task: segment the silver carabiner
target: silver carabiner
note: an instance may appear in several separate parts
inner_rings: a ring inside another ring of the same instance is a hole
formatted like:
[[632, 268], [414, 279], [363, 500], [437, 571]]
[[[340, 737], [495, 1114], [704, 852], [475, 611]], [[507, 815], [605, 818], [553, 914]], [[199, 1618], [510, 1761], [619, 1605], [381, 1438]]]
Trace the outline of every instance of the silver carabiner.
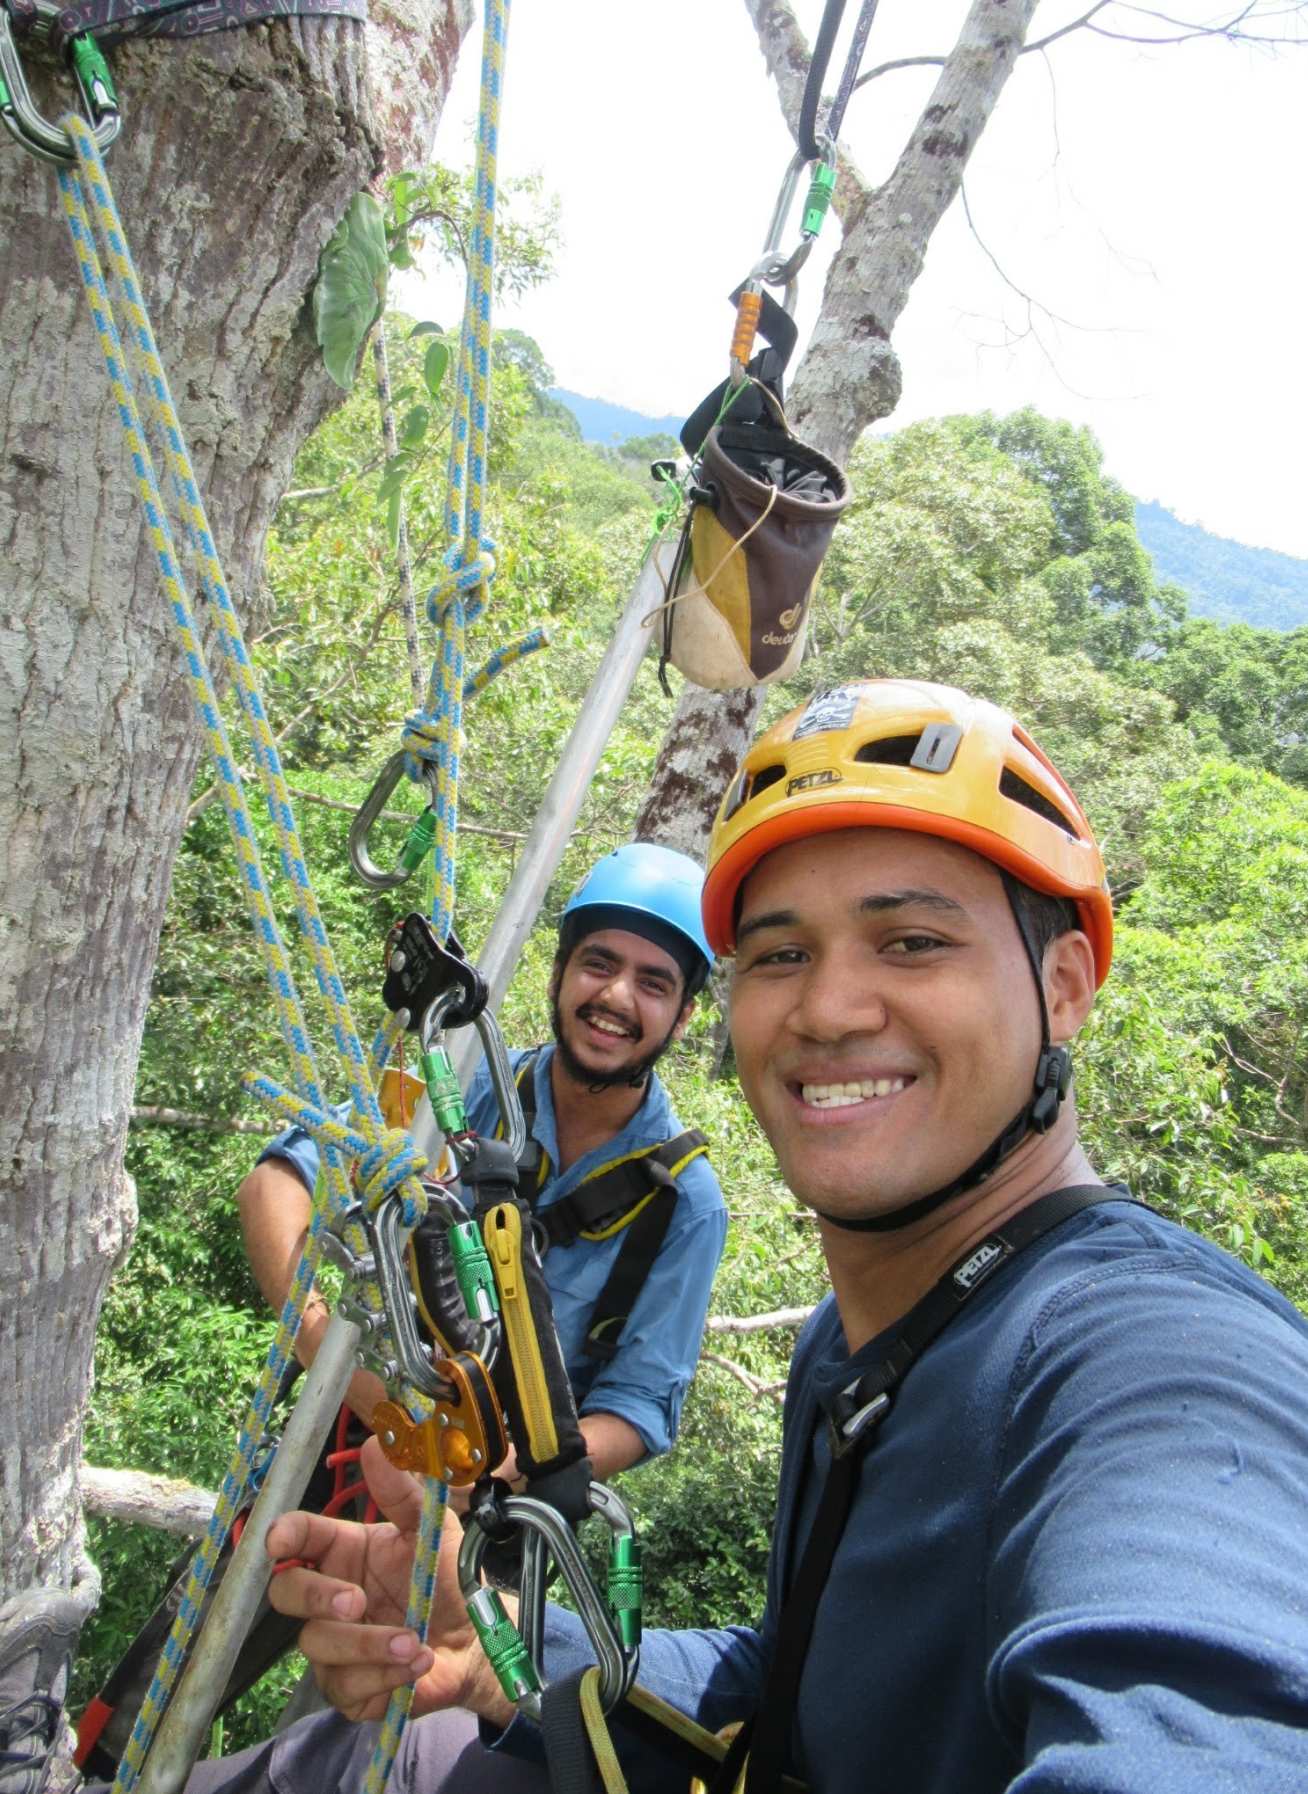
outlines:
[[[513, 1633], [501, 1655], [509, 1667], [509, 1676], [500, 1678], [506, 1694], [528, 1717], [539, 1718], [541, 1692], [546, 1683], [539, 1666], [539, 1643], [543, 1630], [544, 1584], [542, 1556], [538, 1549], [524, 1556], [524, 1575], [518, 1626], [508, 1621], [497, 1593], [481, 1586], [480, 1567], [490, 1539], [473, 1513], [465, 1532], [458, 1563], [460, 1587], [471, 1618], [485, 1644], [487, 1632], [504, 1642], [506, 1625]], [[596, 1587], [571, 1529], [554, 1507], [528, 1496], [508, 1496], [501, 1505], [505, 1516], [541, 1539], [561, 1571], [595, 1652], [601, 1675], [600, 1696], [605, 1711], [611, 1711], [630, 1689], [638, 1670], [639, 1646], [623, 1646], [607, 1602]], [[606, 1485], [592, 1482], [589, 1495], [592, 1511], [602, 1514], [614, 1530], [634, 1537], [634, 1528], [624, 1504]], [[530, 1589], [526, 1572], [531, 1567]]]
[[[0, 5], [0, 122], [17, 143], [38, 158], [64, 167], [77, 162], [75, 145], [65, 130], [47, 120], [35, 105], [26, 81], [7, 9]], [[93, 129], [98, 150], [103, 155], [119, 135], [123, 119], [107, 64], [95, 40], [84, 36], [73, 39], [69, 58], [81, 100]], [[58, 17], [58, 9], [42, 0], [37, 5], [38, 33], [48, 36], [50, 21]]]
[[[410, 848], [413, 838], [413, 829], [401, 852], [400, 863], [389, 873], [375, 864], [369, 850], [369, 837], [373, 826], [382, 813], [388, 800], [405, 774], [406, 752], [401, 750], [389, 758], [351, 823], [347, 841], [349, 858], [357, 875], [372, 888], [382, 890], [393, 889], [406, 882], [421, 860], [429, 841], [419, 841], [417, 851], [411, 855]], [[434, 834], [435, 769], [427, 769], [427, 779], [432, 802], [426, 811], [414, 820], [415, 829], [428, 815], [432, 818], [429, 835]]]

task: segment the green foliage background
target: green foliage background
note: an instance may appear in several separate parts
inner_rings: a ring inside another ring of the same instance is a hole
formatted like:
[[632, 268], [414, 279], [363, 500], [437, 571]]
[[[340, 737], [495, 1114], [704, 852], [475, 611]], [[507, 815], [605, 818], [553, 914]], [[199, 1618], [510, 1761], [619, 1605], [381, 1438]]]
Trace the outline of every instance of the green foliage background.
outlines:
[[[1285, 635], [1190, 618], [1182, 591], [1158, 584], [1134, 531], [1132, 500], [1106, 475], [1089, 432], [1026, 413], [928, 421], [860, 446], [850, 468], [856, 500], [829, 554], [809, 657], [772, 712], [846, 675], [913, 674], [969, 686], [1016, 710], [1077, 787], [1104, 840], [1119, 912], [1117, 965], [1078, 1052], [1078, 1093], [1089, 1145], [1099, 1169], [1254, 1263], [1298, 1301], [1308, 1301], [1308, 1053], [1308, 804], [1302, 632]], [[304, 449], [270, 544], [255, 655], [295, 787], [320, 900], [361, 1017], [376, 1018], [380, 943], [399, 903], [364, 891], [347, 872], [345, 830], [411, 709], [386, 498], [403, 488], [419, 592], [435, 578], [442, 546], [443, 387], [428, 378], [433, 330], [387, 320], [397, 408], [427, 412], [406, 431], [403, 465], [385, 463], [366, 379]], [[506, 674], [467, 712], [461, 815], [481, 830], [461, 839], [457, 914], [464, 941], [476, 951], [649, 534], [655, 500], [642, 463], [663, 441], [593, 451], [546, 392], [553, 375], [532, 339], [506, 331], [497, 348], [491, 532], [501, 546], [485, 645], [545, 622], [554, 645]], [[248, 1136], [138, 1125], [130, 1137], [141, 1224], [104, 1309], [86, 1457], [216, 1483], [270, 1332], [239, 1248], [233, 1194], [257, 1147]], [[623, 1479], [646, 1533], [650, 1619], [682, 1625], [750, 1618], [760, 1609], [779, 1439], [777, 1400], [794, 1328], [709, 1337], [674, 1454]], [[279, 1045], [238, 894], [219, 806], [204, 804], [204, 778], [177, 863], [142, 1055], [137, 1101], [223, 1118], [250, 1114], [238, 1082], [247, 1068], [281, 1071]], [[666, 1066], [679, 1112], [708, 1131], [733, 1220], [712, 1309], [747, 1316], [817, 1302], [825, 1285], [813, 1226], [787, 1193], [720, 1054], [721, 1016], [709, 1001]], [[514, 1043], [547, 1035], [544, 991], [558, 909], [587, 863], [628, 834], [673, 705], [645, 666], [588, 795], [579, 828], [503, 1010]], [[173, 1548], [145, 1530], [93, 1523], [106, 1598], [86, 1637], [78, 1688], [89, 1694], [154, 1600]], [[268, 1730], [294, 1665], [247, 1697], [227, 1734], [232, 1745]], [[409, 197], [411, 215], [459, 204], [454, 188]], [[404, 828], [387, 824], [377, 857], [397, 850]], [[527, 231], [524, 280], [541, 269]]]

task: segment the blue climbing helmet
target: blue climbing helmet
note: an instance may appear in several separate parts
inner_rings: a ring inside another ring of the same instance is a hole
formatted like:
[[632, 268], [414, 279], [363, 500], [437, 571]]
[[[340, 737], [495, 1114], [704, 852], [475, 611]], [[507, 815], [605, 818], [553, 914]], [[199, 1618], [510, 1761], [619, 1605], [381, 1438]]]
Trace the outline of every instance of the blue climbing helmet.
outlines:
[[560, 925], [560, 952], [566, 959], [582, 937], [609, 927], [640, 934], [671, 955], [682, 970], [687, 998], [694, 996], [706, 982], [714, 958], [701, 919], [702, 868], [688, 856], [658, 844], [638, 842], [622, 846], [601, 859], [580, 883], [565, 907]]

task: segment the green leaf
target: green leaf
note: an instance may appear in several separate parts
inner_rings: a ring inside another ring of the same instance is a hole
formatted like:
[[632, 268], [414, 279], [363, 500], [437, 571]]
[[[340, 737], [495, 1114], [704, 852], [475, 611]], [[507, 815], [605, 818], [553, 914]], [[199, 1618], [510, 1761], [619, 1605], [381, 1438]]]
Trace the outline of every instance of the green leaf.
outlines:
[[388, 259], [382, 209], [374, 197], [366, 191], [355, 195], [320, 256], [318, 277], [313, 290], [313, 309], [316, 335], [329, 375], [346, 391], [353, 387], [358, 351], [383, 308], [386, 299]]
[[414, 406], [406, 415], [401, 426], [400, 436], [401, 442], [405, 448], [413, 448], [421, 444], [430, 423], [430, 411], [425, 405]]
[[431, 398], [437, 398], [449, 364], [450, 354], [447, 343], [441, 339], [428, 345], [424, 359], [423, 370], [423, 378]]
[[409, 334], [409, 339], [413, 340], [421, 336], [432, 334], [443, 335], [442, 327], [431, 321], [423, 321], [414, 325]]

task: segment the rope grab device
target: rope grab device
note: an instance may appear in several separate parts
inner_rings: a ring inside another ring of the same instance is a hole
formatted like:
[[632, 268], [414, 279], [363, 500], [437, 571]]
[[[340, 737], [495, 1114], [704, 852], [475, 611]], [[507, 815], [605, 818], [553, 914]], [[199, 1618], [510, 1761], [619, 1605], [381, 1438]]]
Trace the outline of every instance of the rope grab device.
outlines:
[[[791, 434], [783, 407], [783, 375], [798, 338], [793, 316], [799, 277], [829, 209], [836, 182], [838, 136], [875, 14], [877, 0], [862, 0], [837, 92], [818, 132], [817, 120], [822, 90], [846, 0], [826, 0], [795, 131], [797, 148], [784, 174], [760, 255], [730, 299], [736, 309], [727, 378], [702, 401], [683, 426], [680, 439], [690, 463], [680, 485], [685, 504], [683, 527], [661, 604], [649, 619], [661, 624], [661, 678], [669, 662], [695, 684], [715, 691], [771, 682], [790, 676], [802, 657], [813, 589], [836, 523], [849, 501], [846, 477], [830, 458]], [[784, 248], [786, 228], [802, 183], [811, 170], [795, 246]], [[658, 462], [655, 477], [676, 486], [677, 464]], [[780, 301], [766, 292], [768, 286], [781, 289]]]

